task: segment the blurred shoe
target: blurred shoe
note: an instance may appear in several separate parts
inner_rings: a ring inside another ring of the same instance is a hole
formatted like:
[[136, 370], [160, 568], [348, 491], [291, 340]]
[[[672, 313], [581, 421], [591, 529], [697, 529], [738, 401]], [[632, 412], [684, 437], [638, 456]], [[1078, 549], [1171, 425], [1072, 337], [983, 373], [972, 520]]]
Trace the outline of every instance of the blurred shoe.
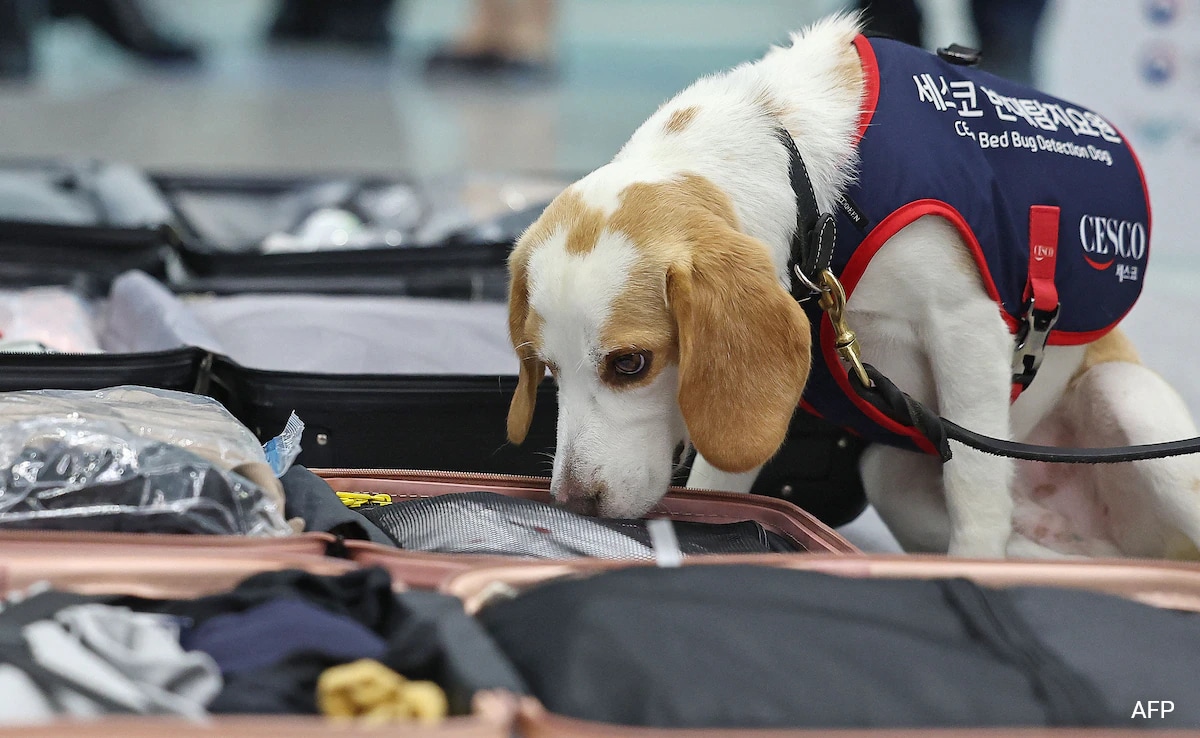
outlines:
[[446, 73], [461, 74], [481, 74], [494, 72], [502, 66], [505, 60], [499, 53], [492, 51], [466, 51], [458, 50], [450, 46], [443, 46], [435, 50], [425, 61], [425, 71], [432, 74]]
[[283, 0], [279, 5], [279, 9], [268, 33], [268, 38], [272, 41], [285, 42], [314, 40], [322, 35], [327, 15], [328, 4], [322, 0]]
[[34, 27], [44, 16], [44, 3], [39, 0], [0, 0], [0, 82], [13, 81], [24, 81], [30, 78], [33, 72], [33, 58], [32, 39]]
[[199, 60], [199, 49], [194, 45], [171, 38], [155, 29], [139, 0], [50, 0], [51, 11], [57, 17], [78, 16], [86, 19], [120, 46], [135, 55], [152, 62], [193, 64]]
[[520, 81], [549, 81], [557, 78], [557, 66], [549, 59], [528, 58], [522, 59], [509, 57], [494, 51], [463, 52], [447, 46], [436, 49], [425, 61], [425, 72], [432, 76], [451, 75]]
[[395, 0], [284, 0], [269, 32], [269, 40], [277, 42], [332, 42], [369, 50], [385, 50], [393, 44], [390, 23]]

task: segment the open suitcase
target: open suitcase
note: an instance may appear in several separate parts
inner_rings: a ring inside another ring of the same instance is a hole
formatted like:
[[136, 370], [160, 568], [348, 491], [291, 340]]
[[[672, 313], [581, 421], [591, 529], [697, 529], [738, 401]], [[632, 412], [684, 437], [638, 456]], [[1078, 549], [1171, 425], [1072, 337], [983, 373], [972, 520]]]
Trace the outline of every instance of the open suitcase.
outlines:
[[0, 271], [4, 285], [79, 284], [102, 291], [117, 274], [134, 268], [167, 278], [189, 291], [359, 293], [504, 300], [506, 253], [512, 241], [570, 179], [555, 175], [531, 174], [450, 176], [425, 180], [337, 175], [249, 177], [148, 173], [126, 164], [87, 159], [55, 161], [17, 159], [0, 161]]
[[[768, 535], [777, 536], [789, 550], [834, 555], [857, 554], [857, 550], [837, 533], [810, 514], [785, 501], [762, 496], [691, 490], [675, 488], [645, 517], [666, 519], [676, 522], [726, 525], [748, 522], [760, 527]], [[485, 475], [427, 471], [326, 469], [316, 471], [335, 491], [387, 497], [394, 503], [485, 491], [509, 498], [550, 503], [549, 478], [508, 475]], [[513, 555], [434, 552], [407, 550], [361, 541], [345, 541], [348, 555], [361, 565], [381, 566], [391, 571], [395, 578], [413, 587], [436, 588], [444, 584], [453, 574], [485, 564], [498, 564], [519, 560]], [[705, 560], [713, 556], [704, 554], [687, 560]]]
[[[324, 555], [333, 537], [313, 534], [283, 539], [256, 539], [173, 535], [0, 532], [0, 600], [50, 589], [59, 592], [92, 595], [120, 595], [153, 600], [181, 600], [226, 593], [248, 577], [266, 572], [300, 571], [324, 577], [336, 577], [358, 569], [354, 562]], [[433, 726], [416, 723], [388, 723], [387, 735], [477, 738], [510, 736], [516, 708], [519, 679], [495, 688], [477, 689], [472, 676], [455, 672], [465, 665], [487, 663], [490, 670], [507, 673], [510, 667], [489, 651], [479, 652], [479, 643], [452, 639], [444, 635], [423, 647], [443, 650], [448, 684], [442, 684], [451, 698], [451, 716]], [[94, 721], [61, 721], [48, 724], [0, 728], [0, 736], [39, 736], [217, 735], [256, 737], [294, 735], [328, 735], [332, 724], [320, 717], [225, 714], [198, 723], [179, 718], [143, 716], [110, 716]], [[397, 596], [404, 596], [405, 585], [393, 579]], [[336, 728], [356, 733], [366, 729], [342, 724]], [[424, 625], [429, 633], [443, 632]]]
[[[1124, 639], [1127, 652], [1136, 652], [1138, 644], [1160, 644], [1146, 649], [1160, 655], [1184, 644], [1177, 641], [1165, 646], [1161, 640], [1171, 638], [1170, 628], [1161, 632], [1148, 629], [1134, 619], [1123, 620], [1128, 611], [1115, 616], [1104, 608], [1130, 609], [1128, 600], [1175, 612], [1153, 611], [1168, 621], [1187, 619], [1185, 625], [1192, 633], [1200, 624], [1200, 567], [1189, 564], [1119, 561], [1042, 562], [956, 560], [938, 557], [844, 556], [815, 554], [760, 557], [717, 557], [683, 564], [703, 569], [733, 567], [738, 574], [724, 583], [736, 590], [736, 579], [753, 573], [752, 567], [812, 573], [869, 584], [928, 582], [955, 591], [978, 592], [985, 588], [1006, 597], [1011, 592], [1072, 597], [1073, 591], [1098, 608], [1071, 618], [1057, 630], [1071, 630], [1079, 622], [1087, 632], [1089, 619], [1102, 622]], [[1104, 660], [1074, 653], [1071, 667], [1087, 666], [1087, 678], [1119, 685], [1129, 694], [1128, 704], [1118, 703], [1116, 720], [1102, 727], [1023, 727], [1019, 725], [976, 727], [967, 724], [934, 728], [917, 725], [826, 725], [803, 729], [727, 727], [640, 727], [573, 717], [552, 711], [538, 698], [539, 690], [547, 689], [547, 681], [561, 681], [561, 673], [551, 666], [549, 675], [527, 674], [530, 662], [546, 668], [547, 660], [529, 656], [531, 652], [564, 645], [553, 623], [571, 617], [569, 605], [546, 613], [548, 618], [536, 637], [547, 639], [547, 646], [513, 651], [511, 637], [512, 623], [493, 617], [487, 626], [530, 683], [534, 696], [523, 698], [518, 721], [520, 735], [532, 738], [547, 736], [707, 736], [728, 735], [765, 736], [804, 735], [891, 736], [937, 735], [954, 736], [1007, 735], [1128, 735], [1147, 727], [1162, 728], [1164, 735], [1183, 734], [1180, 722], [1172, 722], [1169, 713], [1147, 714], [1144, 700], [1165, 700], [1173, 707], [1196, 694], [1194, 677], [1170, 694], [1162, 694], [1161, 683], [1154, 697], [1143, 697], [1145, 677], [1160, 665], [1150, 655], [1139, 655], [1115, 673], [1101, 671]], [[669, 689], [645, 676], [657, 670], [659, 657], [676, 668], [681, 662], [697, 670], [720, 668], [720, 654], [729, 655], [731, 646], [756, 640], [754, 635], [738, 629], [744, 624], [734, 616], [708, 628], [697, 628], [696, 623], [666, 622], [671, 613], [679, 613], [668, 593], [666, 602], [656, 602], [654, 608], [669, 607], [662, 620], [639, 634], [623, 631], [616, 638], [630, 641], [629, 649], [645, 648], [643, 661], [631, 664], [624, 678], [629, 681], [619, 689], [601, 689], [595, 700], [610, 699], [640, 702], [627, 695], [645, 689], [646, 712], [654, 716], [657, 702], [670, 702]], [[617, 562], [582, 561], [572, 562], [518, 563], [506, 566], [478, 567], [455, 575], [442, 584], [441, 589], [462, 599], [469, 611], [488, 620], [487, 608], [517, 601], [524, 594], [536, 592], [550, 584], [563, 585], [560, 597], [541, 601], [562, 603], [585, 593], [589, 582], [600, 582], [599, 574], [630, 572], [632, 566], [653, 574], [654, 566]], [[611, 670], [605, 676], [611, 680], [623, 658], [635, 658], [614, 642], [614, 634], [596, 624], [598, 642], [588, 648], [569, 646], [558, 658], [569, 661], [563, 672], [574, 670], [585, 691], [601, 683], [577, 671], [582, 664], [607, 659]], [[813, 652], [837, 654], [851, 673], [865, 664], [885, 664], [897, 655], [888, 653], [888, 643], [878, 644], [878, 650], [856, 649], [845, 635], [855, 629], [848, 626], [831, 646], [811, 640]], [[768, 698], [758, 691], [763, 682], [751, 679], [732, 687], [733, 697], [709, 693], [702, 698], [723, 705], [753, 705]], [[752, 662], [774, 678], [786, 673], [810, 675], [809, 685], [822, 681], [821, 672], [811, 672], [812, 662], [801, 659], [785, 667]], [[917, 665], [899, 663], [879, 670], [918, 684], [926, 678]], [[895, 693], [915, 695], [902, 687], [857, 694], [859, 702], [894, 699]], [[791, 686], [774, 692], [777, 699], [780, 693], [794, 695], [798, 703], [814, 704], [794, 687], [803, 679], [791, 679]], [[616, 601], [621, 608], [636, 608], [639, 596], [631, 586]], [[699, 654], [711, 650], [717, 662], [699, 656], [678, 658], [683, 639]], [[804, 646], [788, 646], [771, 633], [780, 655], [804, 652]], [[583, 602], [580, 612], [605, 612], [603, 599]], [[972, 681], [977, 674], [956, 672], [946, 663], [950, 680]], [[704, 639], [723, 628], [731, 645]], [[1200, 719], [1195, 709], [1188, 708], [1187, 725], [1194, 729]], [[736, 657], [723, 665], [743, 675], [747, 664], [736, 664]], [[601, 653], [613, 648], [611, 655], [589, 659], [579, 656], [579, 652]], [[1087, 644], [1101, 652], [1117, 643], [1094, 641]], [[830, 674], [831, 683], [845, 685], [845, 679], [835, 669]], [[836, 618], [838, 601], [829, 599], [830, 618]], [[1018, 664], [1026, 653], [1003, 654]], [[994, 708], [1007, 709], [1003, 699], [990, 699]], [[1044, 619], [1062, 618], [1062, 613], [1041, 613]], [[1083, 710], [1096, 695], [1084, 693]], [[1000, 632], [1013, 623], [996, 619]], [[1096, 598], [1096, 594], [1113, 595], [1123, 600]], [[693, 593], [696, 604], [703, 603], [703, 593]], [[562, 690], [552, 690], [555, 699], [563, 700]], [[1193, 637], [1186, 647], [1195, 649], [1198, 640]], [[720, 717], [720, 705], [707, 713]], [[938, 708], [953, 713], [956, 707], [942, 705]], [[807, 635], [798, 631], [794, 636], [803, 642]], [[536, 617], [526, 608], [523, 617]], [[1061, 631], [1052, 636], [1062, 643]], [[660, 585], [669, 581], [666, 577], [658, 577]], [[1111, 690], [1104, 693], [1103, 699], [1111, 699]], [[869, 627], [861, 635], [870, 639]], [[764, 657], [758, 651], [750, 659]], [[688, 634], [677, 638], [675, 631]], [[1041, 685], [1052, 692], [1056, 687]], [[666, 692], [655, 692], [656, 685]], [[856, 664], [855, 658], [868, 660]]]

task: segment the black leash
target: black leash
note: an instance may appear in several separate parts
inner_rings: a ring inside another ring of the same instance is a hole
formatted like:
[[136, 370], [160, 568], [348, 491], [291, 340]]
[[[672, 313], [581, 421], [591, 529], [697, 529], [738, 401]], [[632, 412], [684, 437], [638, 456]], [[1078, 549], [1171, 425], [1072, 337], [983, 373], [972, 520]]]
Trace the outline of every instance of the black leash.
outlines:
[[[871, 365], [859, 361], [853, 332], [846, 328], [841, 315], [844, 299], [828, 301], [837, 307], [832, 311], [825, 301], [831, 290], [841, 293], [841, 286], [829, 271], [836, 237], [833, 214], [820, 212], [806, 167], [789, 132], [779, 127], [777, 135], [789, 153], [789, 173], [797, 205], [797, 228], [792, 240], [791, 257], [792, 295], [800, 302], [822, 295], [822, 305], [839, 332], [847, 334], [847, 345], [838, 345], [839, 352], [852, 348], [854, 371], [848, 371], [851, 386], [857, 394], [895, 422], [915, 430], [932, 444], [944, 462], [952, 458], [950, 439], [995, 456], [1050, 463], [1116, 463], [1172, 457], [1200, 452], [1200, 437], [1146, 445], [1099, 448], [1050, 447], [997, 439], [974, 432], [943, 418], [909, 396]], [[838, 202], [858, 228], [865, 228], [866, 220], [853, 202], [843, 199]]]
[[1086, 464], [1117, 463], [1170, 457], [1200, 452], [1200, 438], [1133, 446], [1097, 448], [1050, 447], [1003, 440], [976, 433], [940, 416], [909, 396], [871, 365], [865, 364], [865, 368], [874, 386], [864, 386], [853, 371], [848, 373], [851, 385], [857, 394], [897, 423], [916, 430], [936, 448], [943, 462], [953, 457], [949, 442], [953, 440], [989, 454], [1011, 458], [1041, 462]]

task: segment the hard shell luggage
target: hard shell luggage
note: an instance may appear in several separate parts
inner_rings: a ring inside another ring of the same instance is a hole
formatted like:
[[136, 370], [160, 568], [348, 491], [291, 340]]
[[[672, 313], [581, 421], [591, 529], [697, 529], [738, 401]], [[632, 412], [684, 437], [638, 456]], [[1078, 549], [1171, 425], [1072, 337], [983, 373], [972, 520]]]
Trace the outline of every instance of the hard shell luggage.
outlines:
[[[82, 534], [76, 533], [0, 532], [0, 599], [29, 596], [48, 589], [88, 595], [121, 595], [154, 600], [189, 599], [226, 592], [253, 574], [298, 570], [322, 576], [338, 576], [359, 568], [353, 561], [324, 555], [336, 541], [332, 535], [308, 534], [279, 539], [138, 534]], [[477, 690], [467, 705], [438, 724], [396, 723], [373, 727], [362, 724], [334, 723], [319, 717], [268, 715], [216, 715], [199, 724], [165, 717], [109, 716], [84, 722], [62, 721], [39, 725], [0, 726], [0, 735], [10, 736], [221, 735], [243, 736], [326, 735], [332, 730], [354, 734], [386, 731], [386, 735], [477, 738], [510, 736], [518, 698], [515, 692], [504, 689]], [[431, 647], [446, 649], [446, 660], [452, 670], [486, 655], [455, 652], [472, 645], [456, 643], [430, 623], [422, 627]], [[392, 579], [397, 593], [406, 590], [402, 582]]]
[[[753, 521], [771, 534], [781, 537], [795, 550], [834, 556], [858, 554], [857, 550], [843, 538], [812, 515], [783, 500], [760, 496], [675, 488], [646, 517], [671, 520], [723, 524]], [[398, 470], [314, 469], [335, 491], [385, 496], [395, 503], [479, 491], [493, 492], [511, 498], [550, 503], [549, 479], [543, 477]], [[387, 568], [397, 578], [414, 587], [435, 588], [445, 582], [452, 574], [479, 566], [514, 560], [511, 556], [458, 553], [452, 554], [402, 550], [362, 541], [345, 541], [351, 559], [361, 564]], [[690, 562], [722, 557], [717, 554], [684, 558]]]

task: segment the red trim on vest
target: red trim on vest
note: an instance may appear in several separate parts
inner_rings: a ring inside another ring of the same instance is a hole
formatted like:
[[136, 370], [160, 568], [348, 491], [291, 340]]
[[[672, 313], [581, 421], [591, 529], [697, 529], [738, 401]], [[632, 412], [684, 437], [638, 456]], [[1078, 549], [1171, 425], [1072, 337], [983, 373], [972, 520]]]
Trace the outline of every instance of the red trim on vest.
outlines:
[[859, 141], [866, 133], [877, 107], [880, 89], [880, 84], [878, 66], [874, 51], [865, 35], [859, 34], [854, 38], [853, 43], [859, 55], [862, 67], [864, 80], [863, 98], [860, 107], [860, 113], [858, 130], [853, 144], [857, 146]]
[[824, 419], [824, 416], [806, 400], [802, 398], [799, 407], [802, 410], [818, 418]]
[[1059, 305], [1058, 293], [1055, 281], [1059, 227], [1060, 208], [1056, 206], [1035, 205], [1030, 207], [1029, 226], [1030, 238], [1029, 243], [1030, 253], [1028, 281], [1025, 294], [1027, 300], [1032, 297], [1034, 310], [1053, 312]]

